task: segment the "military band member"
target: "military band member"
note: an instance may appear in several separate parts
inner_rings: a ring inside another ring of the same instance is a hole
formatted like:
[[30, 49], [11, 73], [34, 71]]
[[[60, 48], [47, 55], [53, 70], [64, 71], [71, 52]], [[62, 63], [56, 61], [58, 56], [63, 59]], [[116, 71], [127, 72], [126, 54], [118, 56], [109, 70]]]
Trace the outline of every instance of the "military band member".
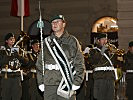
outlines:
[[104, 45], [107, 44], [107, 34], [103, 33], [102, 33], [100, 34], [99, 34], [97, 43], [96, 47], [95, 47], [90, 51], [90, 55], [88, 59], [90, 64], [92, 65], [93, 70], [94, 86], [94, 98], [97, 100], [114, 100], [114, 83], [115, 77], [113, 63], [113, 54], [111, 54], [107, 47]]
[[31, 53], [28, 53], [28, 57], [29, 59], [32, 63], [32, 64], [29, 71], [30, 71], [29, 76], [28, 74], [29, 78], [29, 90], [30, 100], [43, 100], [43, 98], [40, 93], [41, 92], [38, 87], [37, 82], [36, 72], [36, 68], [35, 64], [38, 57], [38, 55], [40, 51], [40, 45], [39, 40], [34, 39], [34, 40], [31, 41], [31, 46], [32, 50], [31, 48]]
[[[82, 84], [84, 77], [84, 72], [85, 68], [84, 63], [84, 59], [82, 53], [80, 49], [79, 43], [75, 37], [71, 35], [65, 30], [66, 22], [63, 15], [56, 15], [58, 16], [54, 16], [51, 20], [52, 28], [53, 32], [52, 33], [49, 37], [45, 38], [43, 52], [44, 50], [44, 61], [45, 65], [44, 72], [44, 78], [42, 75], [43, 71], [42, 62], [41, 56], [42, 58], [42, 50], [40, 53], [36, 64], [38, 71], [37, 73], [38, 77], [39, 88], [43, 91], [44, 89], [44, 99], [47, 100], [75, 100], [75, 93], [74, 91], [80, 88], [81, 83]], [[62, 80], [65, 80], [65, 84], [63, 86], [67, 85], [67, 90], [60, 90], [64, 87], [60, 87]], [[72, 66], [75, 68], [76, 74], [73, 76], [71, 73]], [[71, 95], [70, 97], [66, 95]], [[70, 66], [70, 64], [73, 65], [71, 66]], [[63, 91], [65, 92], [60, 92]]]
[[1, 86], [2, 90], [1, 92], [2, 100], [21, 100], [22, 92], [21, 82], [21, 78], [23, 78], [22, 76], [22, 72], [20, 71], [20, 67], [23, 66], [25, 66], [28, 62], [28, 60], [23, 57], [21, 57], [18, 53], [18, 49], [13, 48], [13, 46], [15, 42], [15, 38], [13, 33], [8, 33], [5, 37], [5, 46], [2, 46], [0, 52], [0, 63], [2, 79], [1, 80]]
[[123, 69], [126, 73], [126, 84], [127, 82], [126, 89], [126, 95], [128, 99], [129, 100], [133, 100], [132, 89], [133, 91], [133, 41], [131, 41], [130, 43], [129, 41], [129, 45], [128, 49], [129, 47], [128, 51], [124, 56], [124, 64]]
[[93, 100], [93, 84], [94, 86], [93, 79], [93, 69], [91, 65], [88, 60], [89, 54], [92, 49], [93, 49], [94, 45], [90, 44], [90, 46], [89, 44], [85, 50], [84, 49], [85, 53], [84, 51], [85, 55], [84, 53], [85, 58], [84, 56], [85, 60], [86, 72], [86, 93], [85, 100]]

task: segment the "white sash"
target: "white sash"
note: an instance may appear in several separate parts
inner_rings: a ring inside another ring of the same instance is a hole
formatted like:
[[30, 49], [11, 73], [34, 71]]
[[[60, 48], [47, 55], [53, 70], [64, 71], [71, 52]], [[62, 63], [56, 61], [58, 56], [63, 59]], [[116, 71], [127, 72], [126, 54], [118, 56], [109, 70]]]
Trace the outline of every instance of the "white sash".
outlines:
[[[71, 88], [72, 90], [73, 75], [72, 71], [71, 66], [64, 52], [60, 46], [54, 38], [53, 41], [55, 44], [55, 46], [51, 47], [50, 48], [49, 42], [51, 42], [50, 37], [46, 37], [48, 38], [45, 38], [45, 42], [48, 48], [48, 49], [50, 52], [52, 56], [57, 64], [59, 68], [63, 78], [62, 79], [60, 84], [57, 90], [57, 94], [66, 98], [72, 97], [70, 96], [72, 95], [74, 91], [72, 93]], [[62, 90], [66, 88], [67, 86], [67, 90]], [[62, 65], [63, 63], [63, 67]]]

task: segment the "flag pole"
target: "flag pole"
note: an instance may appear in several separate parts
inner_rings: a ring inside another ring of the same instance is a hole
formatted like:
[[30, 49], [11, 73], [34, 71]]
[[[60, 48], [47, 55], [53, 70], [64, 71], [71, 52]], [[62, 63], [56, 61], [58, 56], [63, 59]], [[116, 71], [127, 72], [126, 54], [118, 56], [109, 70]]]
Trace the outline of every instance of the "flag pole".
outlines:
[[24, 20], [23, 16], [24, 18], [24, 0], [21, 0], [21, 31], [25, 30], [23, 28]]
[[[24, 26], [23, 28], [24, 24], [24, 0], [21, 0], [21, 32], [24, 31]], [[24, 46], [23, 41], [21, 45], [23, 49], [23, 44]]]

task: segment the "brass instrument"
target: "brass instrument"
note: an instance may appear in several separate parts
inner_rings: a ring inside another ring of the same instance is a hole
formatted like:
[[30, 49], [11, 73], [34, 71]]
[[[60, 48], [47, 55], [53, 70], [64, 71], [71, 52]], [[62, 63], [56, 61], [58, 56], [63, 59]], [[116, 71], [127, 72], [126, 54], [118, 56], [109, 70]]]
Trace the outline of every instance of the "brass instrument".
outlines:
[[[19, 40], [15, 43], [13, 47], [15, 47], [19, 48], [19, 52], [18, 52], [21, 56], [26, 57], [27, 57], [27, 50], [26, 52], [23, 46], [24, 43], [22, 42], [27, 40], [28, 38], [29, 40], [29, 37], [25, 32], [21, 31], [20, 33]], [[18, 45], [22, 44], [21, 45], [21, 46]]]
[[118, 49], [116, 53], [118, 56], [123, 56], [125, 54], [125, 50], [123, 49]]
[[108, 48], [111, 53], [114, 53], [118, 55], [119, 56], [123, 56], [125, 54], [125, 50], [123, 49], [119, 49], [113, 44], [107, 43], [105, 46]]
[[[29, 36], [27, 35], [28, 34], [22, 31], [20, 33], [19, 40], [15, 43], [14, 47], [17, 47], [18, 45], [19, 44], [23, 41], [29, 39]], [[23, 44], [22, 47], [23, 49]]]

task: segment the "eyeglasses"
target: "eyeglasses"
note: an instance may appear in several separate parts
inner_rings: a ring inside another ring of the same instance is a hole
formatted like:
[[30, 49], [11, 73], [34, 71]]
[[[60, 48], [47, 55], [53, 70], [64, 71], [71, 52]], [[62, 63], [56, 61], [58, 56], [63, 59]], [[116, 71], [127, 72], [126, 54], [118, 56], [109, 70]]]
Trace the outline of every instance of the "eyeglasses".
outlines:
[[52, 21], [51, 25], [52, 24], [62, 23], [63, 21], [60, 19], [59, 19]]

